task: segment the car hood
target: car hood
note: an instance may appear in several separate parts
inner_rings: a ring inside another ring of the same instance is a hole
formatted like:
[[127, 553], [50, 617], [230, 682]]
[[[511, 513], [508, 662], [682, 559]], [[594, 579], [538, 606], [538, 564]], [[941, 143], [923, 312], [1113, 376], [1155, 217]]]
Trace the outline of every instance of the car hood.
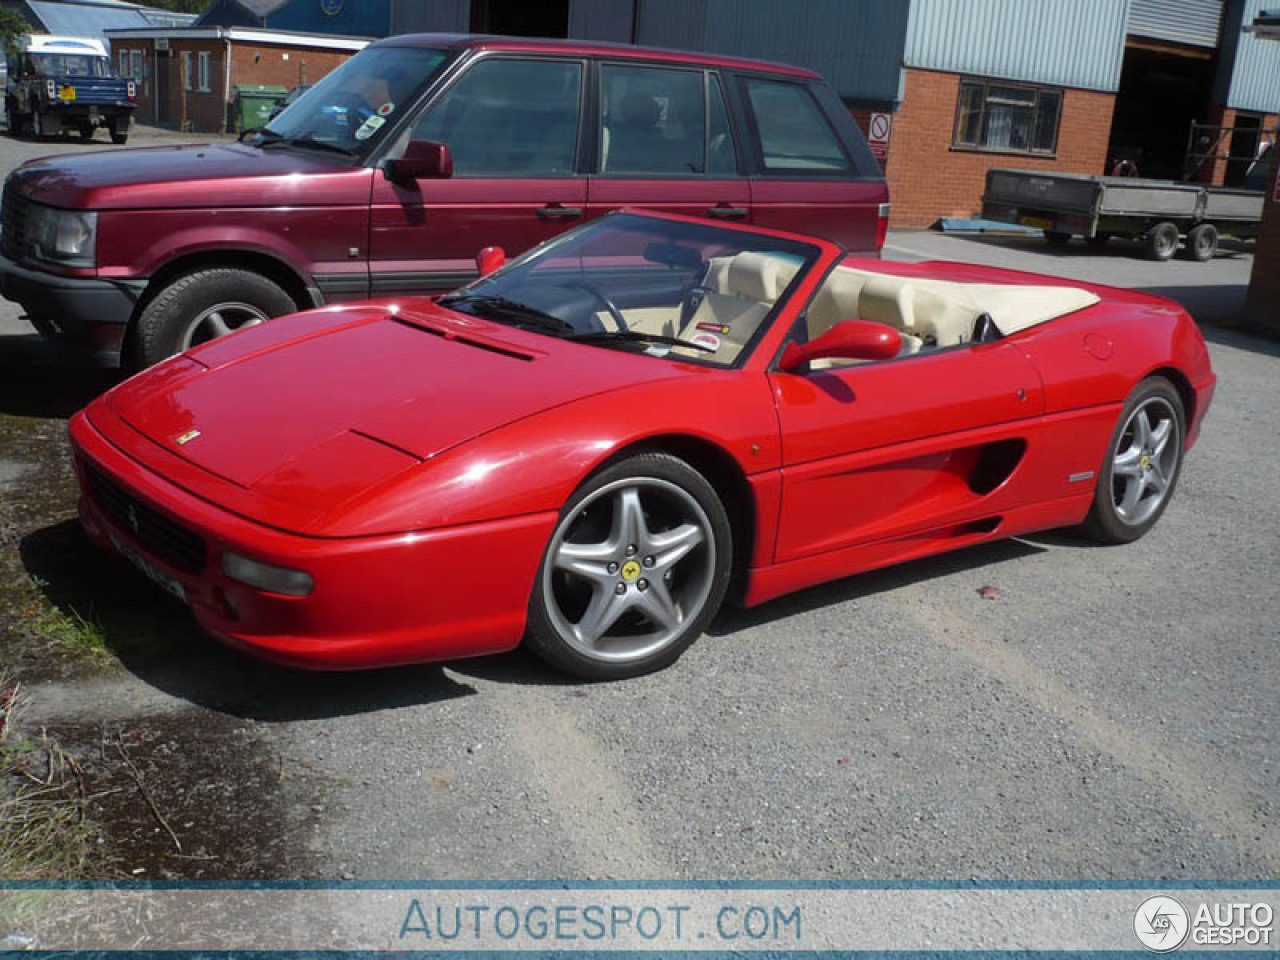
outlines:
[[313, 519], [330, 514], [344, 502], [477, 436], [553, 407], [608, 391], [681, 374], [681, 365], [552, 339], [464, 317], [436, 307], [392, 313], [393, 307], [365, 306], [352, 310], [327, 310], [295, 315], [202, 347], [131, 379], [108, 395], [107, 404], [125, 423], [168, 452], [262, 498], [283, 503]]
[[367, 202], [370, 170], [353, 168], [310, 150], [279, 147], [265, 150], [238, 143], [139, 148], [44, 158], [26, 163], [11, 174], [11, 182], [33, 200], [64, 208], [97, 209], [181, 208], [185, 207], [311, 205]]

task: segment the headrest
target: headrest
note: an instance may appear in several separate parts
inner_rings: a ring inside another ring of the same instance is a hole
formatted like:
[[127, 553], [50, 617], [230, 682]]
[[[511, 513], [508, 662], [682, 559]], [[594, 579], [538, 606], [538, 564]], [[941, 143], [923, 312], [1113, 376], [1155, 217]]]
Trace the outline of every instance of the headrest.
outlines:
[[734, 256], [729, 266], [728, 285], [732, 293], [743, 298], [769, 304], [775, 303], [797, 272], [798, 265], [771, 255], [753, 252], [743, 252]]
[[874, 274], [868, 278], [861, 288], [858, 303], [858, 314], [862, 320], [890, 325], [901, 331], [914, 330], [914, 292], [911, 285], [902, 282], [901, 278]]
[[661, 116], [661, 108], [656, 98], [651, 95], [636, 92], [625, 94], [620, 105], [620, 112], [627, 125], [636, 127], [647, 128], [656, 126]]

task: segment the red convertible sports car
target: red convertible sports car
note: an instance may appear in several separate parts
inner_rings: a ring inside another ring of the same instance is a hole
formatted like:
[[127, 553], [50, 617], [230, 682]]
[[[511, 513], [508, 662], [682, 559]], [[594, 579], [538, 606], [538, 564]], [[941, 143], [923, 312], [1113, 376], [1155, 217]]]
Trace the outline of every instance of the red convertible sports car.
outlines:
[[481, 279], [441, 299], [385, 300], [295, 314], [201, 346], [123, 382], [71, 421], [85, 530], [188, 604], [206, 629], [233, 646], [288, 665], [342, 669], [464, 657], [527, 645], [556, 666], [588, 678], [626, 678], [670, 664], [697, 638], [728, 594], [747, 605], [870, 568], [1040, 529], [1073, 526], [1112, 544], [1140, 538], [1165, 510], [1216, 383], [1201, 334], [1178, 305], [1138, 293], [961, 264], [863, 261], [818, 238], [624, 211], [567, 233], [494, 272], [502, 251], [481, 251]]

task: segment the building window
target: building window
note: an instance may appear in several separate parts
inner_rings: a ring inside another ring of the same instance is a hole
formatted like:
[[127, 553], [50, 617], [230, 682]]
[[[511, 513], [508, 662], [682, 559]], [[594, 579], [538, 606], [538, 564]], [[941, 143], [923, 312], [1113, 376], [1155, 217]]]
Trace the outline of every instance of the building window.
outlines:
[[1060, 90], [965, 79], [960, 84], [953, 143], [958, 148], [1034, 154], [1053, 154], [1056, 149], [1062, 94]]
[[207, 92], [211, 90], [210, 81], [211, 66], [210, 59], [210, 53], [207, 51], [201, 51], [198, 55], [198, 87], [200, 91]]
[[182, 79], [184, 87], [187, 91], [193, 90], [195, 82], [192, 54], [190, 51], [182, 51], [181, 56]]
[[118, 51], [118, 61], [119, 59], [118, 74], [118, 78], [126, 78], [130, 76], [129, 65], [129, 56], [127, 50], [123, 49]]
[[143, 77], [143, 52], [140, 50], [129, 50], [130, 66], [127, 76], [131, 76], [137, 84], [141, 84]]

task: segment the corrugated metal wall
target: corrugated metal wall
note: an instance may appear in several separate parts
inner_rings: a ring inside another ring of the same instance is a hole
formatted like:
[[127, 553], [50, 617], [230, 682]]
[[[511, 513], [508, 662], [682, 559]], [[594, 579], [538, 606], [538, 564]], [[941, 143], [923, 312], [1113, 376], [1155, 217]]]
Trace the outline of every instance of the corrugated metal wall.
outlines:
[[897, 98], [903, 45], [909, 9], [908, 0], [799, 0], [787, 4], [760, 0], [638, 0], [637, 43], [701, 50], [786, 62], [814, 69], [825, 77], [843, 98], [888, 103]]
[[570, 0], [568, 36], [572, 38], [602, 41], [628, 43], [632, 41], [632, 33], [635, 14], [635, 0]]
[[[1259, 39], [1251, 34], [1242, 32], [1239, 36], [1235, 62], [1226, 103], [1230, 108], [1267, 113], [1280, 113], [1280, 41]], [[1245, 0], [1242, 26], [1250, 25], [1263, 9], [1277, 9], [1276, 0]]]
[[390, 28], [392, 33], [429, 32], [464, 32], [469, 29], [470, 17], [470, 0], [391, 0]]
[[906, 38], [905, 63], [914, 67], [1109, 91], [1118, 90], [1126, 29], [1128, 0], [913, 0]]
[[1133, 35], [1210, 48], [1216, 47], [1219, 39], [1224, 7], [1223, 0], [1132, 0], [1128, 32]]

